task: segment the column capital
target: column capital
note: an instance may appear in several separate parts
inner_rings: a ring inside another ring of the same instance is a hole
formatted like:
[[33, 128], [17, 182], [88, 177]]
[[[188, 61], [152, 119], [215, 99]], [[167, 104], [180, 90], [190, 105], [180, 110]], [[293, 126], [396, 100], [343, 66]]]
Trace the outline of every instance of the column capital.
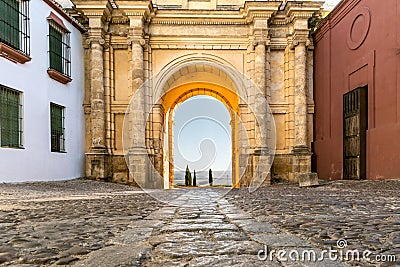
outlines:
[[96, 36], [98, 37], [88, 37], [84, 39], [83, 46], [86, 49], [91, 49], [92, 47], [92, 45], [97, 44], [105, 48], [108, 48], [110, 46], [109, 42], [106, 41], [105, 38]]
[[132, 37], [127, 39], [127, 44], [130, 45], [138, 44], [143, 47], [145, 47], [146, 43], [146, 40], [142, 37]]
[[306, 46], [307, 47], [312, 46], [312, 41], [308, 38], [297, 38], [290, 41], [289, 42], [289, 48], [292, 50], [294, 50], [297, 46], [302, 45]]
[[92, 27], [94, 28], [89, 28], [89, 30], [87, 34], [85, 36], [83, 43], [84, 48], [88, 49], [93, 44], [99, 44], [103, 46], [106, 44], [106, 34], [103, 28], [99, 27]]

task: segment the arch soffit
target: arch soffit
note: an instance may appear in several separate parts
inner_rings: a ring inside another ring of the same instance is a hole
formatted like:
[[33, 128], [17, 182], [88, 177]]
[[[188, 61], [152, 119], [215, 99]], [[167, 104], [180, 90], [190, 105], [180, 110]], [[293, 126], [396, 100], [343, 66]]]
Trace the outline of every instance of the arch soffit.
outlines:
[[238, 92], [238, 89], [243, 82], [239, 81], [238, 76], [235, 72], [239, 73], [232, 64], [221, 58], [214, 55], [199, 53], [195, 53], [180, 57], [172, 61], [162, 68], [160, 72], [157, 76], [157, 80], [155, 86], [156, 90], [154, 94], [159, 96], [160, 98], [170, 90], [182, 84], [195, 81], [210, 82], [219, 84], [224, 87], [229, 88], [233, 91]]
[[165, 112], [169, 110], [173, 110], [177, 105], [194, 96], [204, 95], [213, 97], [223, 103], [228, 109], [231, 114], [232, 111], [237, 114], [239, 109], [239, 96], [234, 92], [224, 87], [217, 84], [208, 83], [204, 82], [192, 82], [175, 87], [168, 91], [162, 98], [162, 105]]

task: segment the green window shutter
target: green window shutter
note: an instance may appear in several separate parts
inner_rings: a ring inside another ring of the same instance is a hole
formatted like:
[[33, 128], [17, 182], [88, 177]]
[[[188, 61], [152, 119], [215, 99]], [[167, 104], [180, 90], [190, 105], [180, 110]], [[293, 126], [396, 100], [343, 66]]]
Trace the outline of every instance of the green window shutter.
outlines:
[[20, 95], [18, 92], [4, 88], [1, 88], [0, 101], [0, 110], [1, 118], [0, 116], [1, 134], [1, 146], [6, 147], [20, 147], [20, 106], [19, 101]]
[[20, 32], [19, 9], [19, 1], [15, 0], [0, 0], [0, 37], [1, 41], [15, 48], [20, 49]]
[[63, 73], [63, 37], [62, 33], [50, 25], [49, 28], [49, 50], [50, 64], [50, 68], [55, 70], [61, 73]]
[[6, 22], [5, 24], [6, 18], [6, 5], [4, 1], [2, 0], [0, 0], [0, 40], [3, 42], [6, 38]]

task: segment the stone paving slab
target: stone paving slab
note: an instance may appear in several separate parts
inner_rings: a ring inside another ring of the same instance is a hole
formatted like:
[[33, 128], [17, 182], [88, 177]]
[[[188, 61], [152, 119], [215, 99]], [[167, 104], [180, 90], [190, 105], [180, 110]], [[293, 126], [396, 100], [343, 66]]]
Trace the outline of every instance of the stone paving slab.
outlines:
[[247, 266], [251, 267], [268, 266], [272, 267], [283, 266], [276, 261], [271, 261], [265, 264], [261, 262], [256, 255], [249, 255], [244, 254], [240, 255], [227, 255], [211, 256], [195, 258], [189, 262], [189, 266], [196, 267], [204, 267], [208, 266], [219, 267], [225, 267], [229, 266], [242, 267]]
[[153, 230], [153, 228], [146, 228], [136, 227], [138, 228], [129, 229], [125, 231], [117, 237], [112, 239], [110, 243], [112, 244], [119, 245], [128, 245], [135, 244], [142, 241], [148, 240]]
[[256, 234], [252, 236], [251, 235], [251, 239], [262, 244], [268, 244], [268, 246], [272, 248], [287, 247], [312, 247], [312, 245], [306, 242], [302, 239], [298, 237], [293, 235], [283, 234]]
[[144, 242], [139, 242], [134, 245], [124, 246], [119, 246], [119, 245], [107, 247], [101, 249], [93, 252], [89, 254], [88, 258], [77, 262], [72, 266], [79, 267], [84, 267], [91, 266], [102, 267], [119, 266], [123, 267], [136, 266], [140, 266], [146, 257], [147, 253], [152, 249], [152, 246]]

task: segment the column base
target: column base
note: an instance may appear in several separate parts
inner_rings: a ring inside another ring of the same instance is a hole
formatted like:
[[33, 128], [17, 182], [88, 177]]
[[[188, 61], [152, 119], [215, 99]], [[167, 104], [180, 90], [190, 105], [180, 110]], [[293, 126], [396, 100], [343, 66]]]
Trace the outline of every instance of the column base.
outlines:
[[150, 161], [150, 159], [146, 149], [144, 148], [134, 148], [129, 150], [128, 158], [129, 160], [129, 170], [132, 178], [136, 184], [145, 189], [163, 189], [164, 185], [162, 175], [160, 176]]
[[295, 154], [311, 154], [309, 148], [306, 146], [294, 146], [292, 149], [292, 153]]
[[271, 186], [271, 172], [272, 164], [271, 160], [270, 149], [268, 148], [262, 148], [259, 150], [255, 150], [254, 156], [258, 164], [256, 164], [257, 168], [253, 171], [256, 172], [258, 168], [258, 171], [261, 176], [262, 181], [260, 186], [262, 187], [266, 187]]
[[298, 179], [300, 188], [301, 187], [307, 187], [318, 186], [319, 184], [318, 177], [317, 173], [307, 173], [303, 174], [298, 174]]
[[109, 156], [106, 149], [102, 148], [93, 148], [87, 153], [86, 154], [86, 177], [89, 179], [108, 181], [111, 175], [110, 176], [110, 171]]
[[241, 154], [239, 157], [239, 173], [244, 175], [240, 178], [240, 187], [250, 187], [252, 184], [253, 179], [255, 184], [256, 185], [264, 186], [263, 187], [271, 185], [271, 156], [268, 149], [256, 149], [253, 153], [249, 154]]
[[273, 172], [274, 178], [278, 181], [282, 181], [294, 183], [299, 183], [299, 176], [303, 174], [311, 174], [311, 158], [312, 154], [307, 146], [297, 146], [292, 149], [291, 153], [285, 154], [276, 154], [275, 157], [273, 167]]

